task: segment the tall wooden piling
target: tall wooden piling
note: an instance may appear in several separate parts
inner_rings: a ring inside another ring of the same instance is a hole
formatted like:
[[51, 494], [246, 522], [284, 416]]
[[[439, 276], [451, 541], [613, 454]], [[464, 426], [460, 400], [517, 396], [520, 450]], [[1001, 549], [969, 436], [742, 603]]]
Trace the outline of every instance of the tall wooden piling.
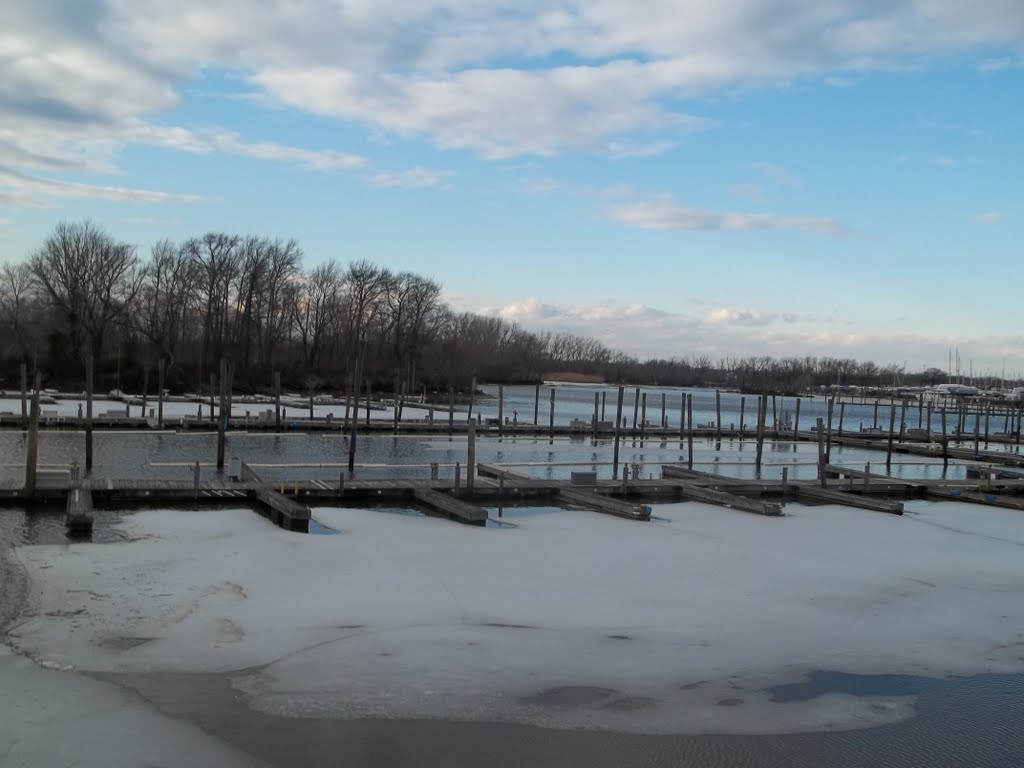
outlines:
[[600, 421], [606, 421], [606, 401], [607, 391], [602, 389], [601, 396]]
[[226, 423], [228, 419], [226, 405], [227, 365], [226, 359], [222, 358], [220, 362], [220, 391], [219, 408], [220, 414], [217, 420], [217, 454], [216, 465], [218, 471], [222, 471], [224, 466], [225, 450], [225, 437]]
[[741, 396], [740, 410], [739, 425], [739, 430], [741, 439], [742, 439], [744, 432], [745, 406], [746, 396]]
[[633, 414], [631, 436], [635, 438], [638, 421], [640, 398], [641, 391], [639, 387], [636, 387], [634, 395]]
[[624, 387], [619, 385], [617, 395], [616, 418], [614, 428], [613, 457], [613, 479], [618, 479], [619, 453], [624, 393]]
[[715, 394], [716, 422], [716, 441], [721, 443], [721, 395], [720, 391], [716, 389]]
[[535, 400], [534, 407], [533, 422], [534, 426], [539, 426], [539, 402], [540, 384], [535, 384]]
[[948, 449], [947, 426], [947, 415], [945, 405], [941, 406], [941, 422], [942, 444], [943, 463], [944, 471], [948, 466]]
[[767, 394], [759, 396], [758, 403], [758, 413], [756, 433], [756, 453], [755, 464], [757, 476], [760, 477], [762, 463], [764, 434], [764, 423], [767, 413]]
[[874, 402], [874, 406], [873, 423], [872, 428], [877, 430], [878, 426], [878, 414], [879, 402], [877, 398]]
[[472, 421], [473, 415], [473, 411], [475, 400], [475, 392], [477, 388], [477, 381], [476, 376], [473, 376], [471, 380], [471, 385], [470, 398], [467, 419], [468, 421]]
[[816, 421], [817, 453], [817, 470], [819, 482], [822, 488], [827, 487], [827, 476], [825, 471], [825, 467], [827, 463], [826, 455], [823, 418], [818, 417]]
[[212, 373], [210, 375], [209, 390], [209, 418], [212, 423], [215, 417], [214, 414], [215, 397], [216, 387], [216, 374]]
[[34, 390], [31, 397], [31, 402], [26, 449], [25, 474], [25, 495], [30, 498], [34, 495], [36, 488], [36, 479], [38, 452], [39, 410], [39, 395], [41, 384], [41, 373], [36, 372], [34, 378]]
[[980, 436], [980, 410], [975, 412], [974, 431], [974, 453], [978, 454], [979, 450]]
[[778, 436], [778, 418], [776, 406], [776, 396], [772, 395], [771, 399], [772, 407], [772, 419], [774, 432], [776, 437]]
[[794, 441], [798, 439], [799, 432], [799, 428], [801, 404], [801, 398], [796, 398], [795, 413], [794, 425], [793, 432], [793, 437]]
[[662, 429], [667, 428], [666, 401], [666, 393], [662, 391], [661, 396], [661, 416], [660, 425]]
[[449, 437], [453, 434], [454, 417], [455, 407], [455, 397], [454, 384], [449, 384], [449, 408], [448, 425]]
[[682, 449], [682, 445], [685, 435], [686, 413], [686, 408], [687, 396], [685, 392], [681, 392], [681, 398], [679, 420], [679, 427], [680, 449]]
[[594, 408], [592, 420], [592, 429], [594, 440], [597, 436], [597, 426], [599, 418], [600, 400], [599, 393], [595, 391], [594, 396]]
[[87, 353], [85, 361], [86, 412], [85, 419], [85, 469], [87, 474], [91, 472], [93, 465], [93, 393], [94, 381], [93, 360], [92, 353]]
[[148, 386], [150, 366], [145, 364], [144, 368], [143, 385], [141, 415], [142, 419], [147, 417], [148, 396]]
[[549, 438], [553, 440], [554, 434], [555, 410], [556, 388], [551, 386], [550, 391], [549, 414]]
[[930, 442], [932, 438], [932, 422], [933, 420], [932, 405], [929, 401], [927, 408], [926, 438]]
[[829, 399], [827, 406], [827, 414], [826, 441], [825, 457], [827, 465], [830, 456], [832, 437], [832, 428], [834, 404], [834, 397]]
[[984, 429], [984, 438], [986, 446], [987, 446], [989, 442], [990, 428], [990, 418], [992, 407], [990, 404], [986, 404], [985, 408]]
[[641, 396], [641, 406], [640, 429], [641, 437], [642, 439], [645, 435], [647, 420], [647, 394], [645, 391]]
[[838, 429], [838, 434], [841, 438], [843, 435], [844, 422], [845, 412], [845, 402], [840, 402], [840, 409]]
[[21, 409], [22, 426], [27, 429], [29, 416], [28, 413], [27, 390], [27, 364], [23, 362], [20, 366]]
[[281, 427], [281, 405], [280, 401], [281, 395], [281, 377], [280, 372], [275, 371], [273, 375], [273, 391], [275, 402], [275, 429], [280, 431]]
[[905, 442], [906, 429], [907, 402], [904, 400], [901, 406], [900, 428], [899, 435], [899, 439], [900, 443]]
[[474, 489], [474, 482], [477, 468], [476, 461], [476, 426], [475, 421], [470, 421], [468, 425], [467, 434], [467, 467], [466, 478], [468, 491], [472, 493]]
[[165, 360], [161, 357], [158, 361], [158, 409], [157, 422], [159, 430], [163, 428], [164, 385], [165, 371]]
[[498, 433], [499, 439], [503, 436], [504, 418], [504, 407], [503, 384], [498, 384]]
[[887, 474], [890, 474], [893, 443], [895, 426], [896, 412], [896, 407], [894, 403], [890, 407], [890, 420], [888, 434], [886, 460], [886, 470]]
[[687, 438], [688, 442], [687, 459], [688, 469], [692, 470], [693, 464], [693, 418], [692, 393], [685, 396], [687, 411]]

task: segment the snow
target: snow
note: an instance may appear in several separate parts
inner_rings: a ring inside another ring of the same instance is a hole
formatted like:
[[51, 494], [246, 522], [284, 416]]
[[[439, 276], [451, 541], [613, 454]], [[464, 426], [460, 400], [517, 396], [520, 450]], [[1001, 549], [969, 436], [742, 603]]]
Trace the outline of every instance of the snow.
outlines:
[[472, 528], [437, 519], [350, 508], [317, 509], [316, 519], [342, 532], [336, 536], [305, 536], [281, 531], [247, 510], [142, 512], [124, 518], [125, 543], [20, 547], [16, 554], [30, 571], [34, 609], [10, 632], [14, 645], [48, 664], [98, 671], [236, 672], [233, 682], [258, 710], [288, 716], [386, 716], [522, 722], [554, 727], [604, 728], [643, 733], [719, 732], [752, 733], [857, 727], [903, 719], [913, 713], [913, 698], [829, 695], [803, 702], [775, 703], [766, 688], [820, 669], [941, 676], [1024, 670], [1024, 574], [1019, 567], [1024, 527], [1019, 513], [958, 503], [910, 502], [904, 518], [835, 506], [787, 506], [784, 519], [766, 518], [696, 503], [655, 506], [657, 519], [645, 524], [577, 510], [511, 517], [514, 528]]
[[145, 765], [187, 768], [241, 768], [255, 764], [252, 758], [224, 745], [194, 726], [160, 715], [133, 695], [115, 686], [81, 676], [43, 668], [0, 644], [0, 688], [3, 692], [3, 715], [0, 719], [0, 763], [7, 768], [42, 768], [72, 766], [83, 768], [134, 768]]

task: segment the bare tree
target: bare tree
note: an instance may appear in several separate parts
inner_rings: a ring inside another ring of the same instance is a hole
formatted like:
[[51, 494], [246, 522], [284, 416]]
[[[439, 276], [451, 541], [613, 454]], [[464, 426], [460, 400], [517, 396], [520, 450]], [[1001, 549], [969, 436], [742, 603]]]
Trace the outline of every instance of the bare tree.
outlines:
[[150, 259], [143, 267], [143, 280], [133, 313], [134, 327], [142, 336], [157, 348], [157, 354], [167, 360], [169, 368], [175, 364], [177, 349], [183, 333], [188, 311], [194, 300], [197, 268], [188, 251], [165, 239], [152, 246]]
[[26, 263], [14, 264], [3, 264], [0, 274], [0, 318], [8, 330], [8, 337], [18, 351], [18, 357], [26, 361], [34, 351], [39, 341], [39, 332], [42, 326], [41, 305], [30, 266]]
[[29, 264], [32, 274], [51, 305], [65, 318], [72, 349], [81, 354], [88, 343], [95, 359], [101, 359], [105, 334], [134, 298], [140, 286], [140, 275], [134, 245], [116, 242], [106, 231], [89, 221], [78, 223], [60, 222], [42, 247], [31, 256]]
[[196, 296], [198, 310], [202, 318], [203, 331], [199, 363], [199, 377], [202, 382], [204, 366], [215, 366], [217, 360], [223, 356], [225, 348], [225, 333], [230, 322], [231, 298], [231, 288], [240, 267], [241, 259], [239, 249], [241, 237], [219, 233], [208, 233], [201, 238], [190, 239], [183, 246], [198, 273]]

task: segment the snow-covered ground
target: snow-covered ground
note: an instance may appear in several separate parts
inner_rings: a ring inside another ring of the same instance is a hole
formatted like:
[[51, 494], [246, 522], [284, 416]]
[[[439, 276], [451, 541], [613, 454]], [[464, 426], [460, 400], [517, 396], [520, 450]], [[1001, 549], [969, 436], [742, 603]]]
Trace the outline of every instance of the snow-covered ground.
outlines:
[[80, 676], [42, 668], [0, 644], [0, 688], [3, 692], [0, 707], [0, 764], [7, 768], [137, 768], [141, 766], [163, 766], [179, 768], [242, 768], [259, 764], [254, 759], [205, 734], [200, 728], [159, 714], [135, 695], [115, 686]]
[[15, 553], [30, 572], [32, 608], [10, 632], [14, 646], [50, 666], [98, 671], [237, 672], [233, 683], [260, 711], [289, 716], [385, 716], [521, 722], [553, 727], [605, 728], [642, 733], [730, 732], [755, 733], [857, 727], [901, 719], [913, 713], [913, 699], [832, 694], [801, 702], [775, 703], [765, 688], [819, 669], [940, 676], [1024, 670], [1023, 518], [1016, 512], [952, 503], [911, 502], [904, 518], [841, 507], [788, 505], [782, 519], [764, 518], [697, 503], [660, 505], [647, 525], [582, 511], [543, 510], [510, 516], [515, 528], [471, 528], [436, 519], [345, 507], [315, 510], [316, 519], [341, 531], [338, 536], [306, 536], [280, 531], [248, 510], [140, 512], [121, 522], [127, 542], [21, 547]]

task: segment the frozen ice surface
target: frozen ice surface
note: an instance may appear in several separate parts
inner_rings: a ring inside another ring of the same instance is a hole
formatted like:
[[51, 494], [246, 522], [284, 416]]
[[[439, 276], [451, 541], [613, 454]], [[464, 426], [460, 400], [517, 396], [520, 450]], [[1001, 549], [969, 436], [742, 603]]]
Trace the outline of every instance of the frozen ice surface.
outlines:
[[100, 671], [250, 671], [236, 675], [235, 684], [258, 710], [290, 716], [387, 716], [523, 722], [553, 727], [588, 727], [650, 733], [767, 732], [856, 727], [901, 719], [913, 713], [912, 698], [829, 695], [802, 702], [774, 703], [764, 688], [820, 669], [941, 676], [1024, 669], [1024, 574], [1019, 566], [1024, 539], [1024, 520], [1015, 512], [957, 503], [913, 502], [903, 518], [843, 507], [787, 505], [784, 519], [765, 518], [697, 503], [660, 505], [648, 524], [577, 511], [517, 517], [515, 529], [471, 528], [440, 520], [349, 508], [317, 509], [314, 515], [341, 535], [303, 536], [279, 531], [248, 510], [206, 512], [154, 511], [127, 516], [121, 526], [131, 542], [21, 547], [16, 552], [31, 573], [33, 608], [11, 632], [15, 645], [46, 663]]
[[83, 768], [136, 768], [140, 766], [162, 766], [180, 768], [241, 768], [260, 764], [251, 757], [224, 745], [195, 726], [160, 715], [138, 697], [115, 686], [66, 672], [44, 668], [0, 645], [0, 762], [6, 768], [63, 768], [68, 765]]

